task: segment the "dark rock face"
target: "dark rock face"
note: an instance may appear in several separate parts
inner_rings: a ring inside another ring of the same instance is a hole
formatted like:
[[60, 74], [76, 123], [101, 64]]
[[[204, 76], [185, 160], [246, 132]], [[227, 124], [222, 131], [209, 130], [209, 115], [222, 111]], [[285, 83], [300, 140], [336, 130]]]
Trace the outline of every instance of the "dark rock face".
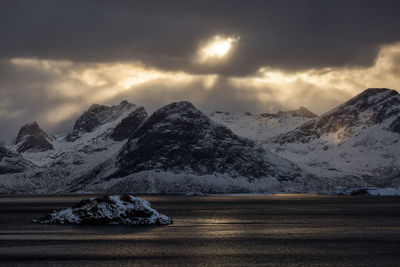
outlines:
[[360, 94], [334, 109], [311, 121], [307, 122], [298, 128], [278, 138], [278, 143], [285, 143], [300, 142], [305, 143], [329, 133], [335, 133], [342, 128], [347, 135], [351, 135], [354, 129], [381, 123], [389, 119], [394, 119], [388, 130], [399, 133], [400, 131], [400, 95], [394, 90], [379, 88], [372, 88], [366, 90]]
[[389, 129], [390, 130], [393, 132], [399, 133], [400, 135], [400, 116], [398, 117], [390, 124]]
[[143, 107], [140, 107], [133, 112], [131, 113], [118, 124], [114, 129], [110, 137], [114, 140], [119, 141], [126, 139], [132, 135], [133, 133], [137, 128], [147, 117], [147, 113]]
[[16, 139], [16, 143], [18, 147], [17, 151], [21, 153], [29, 151], [34, 152], [45, 151], [49, 150], [54, 149], [52, 144], [48, 141], [48, 135], [41, 129], [36, 121], [29, 124], [24, 125], [20, 130]]
[[90, 132], [95, 128], [102, 124], [102, 116], [103, 118], [105, 114], [110, 108], [108, 107], [103, 105], [93, 104], [83, 115], [78, 118], [73, 128], [73, 130], [78, 130], [86, 132]]
[[0, 175], [2, 174], [6, 174], [19, 173], [24, 171], [29, 167], [32, 165], [18, 154], [2, 146], [0, 146]]
[[[265, 154], [269, 154], [249, 140], [235, 135], [226, 127], [215, 123], [188, 102], [176, 102], [168, 105], [158, 110], [145, 121], [133, 134], [117, 156], [117, 171], [109, 178], [120, 177], [146, 170], [157, 170], [192, 173], [202, 175], [216, 173], [226, 173], [233, 177], [244, 176], [250, 179], [269, 176], [281, 177], [283, 179], [291, 179], [288, 170], [278, 170], [274, 164], [267, 161]], [[272, 158], [277, 156], [271, 154]]]

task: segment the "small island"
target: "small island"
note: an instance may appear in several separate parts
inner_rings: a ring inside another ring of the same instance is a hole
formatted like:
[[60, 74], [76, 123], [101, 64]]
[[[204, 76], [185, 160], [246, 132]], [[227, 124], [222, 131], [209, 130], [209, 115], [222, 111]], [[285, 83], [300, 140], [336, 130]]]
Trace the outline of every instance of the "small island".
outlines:
[[71, 208], [53, 212], [37, 220], [32, 220], [33, 223], [48, 224], [76, 224], [99, 225], [109, 224], [114, 225], [165, 225], [172, 224], [172, 220], [165, 215], [161, 214], [150, 206], [152, 205], [146, 200], [129, 195], [111, 195], [94, 198], [85, 199], [76, 204]]

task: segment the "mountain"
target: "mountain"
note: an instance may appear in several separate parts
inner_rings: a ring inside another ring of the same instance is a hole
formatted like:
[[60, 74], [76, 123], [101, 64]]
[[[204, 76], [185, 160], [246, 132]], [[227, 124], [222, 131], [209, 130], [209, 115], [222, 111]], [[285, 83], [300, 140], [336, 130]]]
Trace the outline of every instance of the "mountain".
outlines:
[[[282, 185], [289, 181], [295, 183], [295, 179], [303, 179], [307, 175], [294, 164], [273, 154], [266, 151], [251, 140], [237, 136], [225, 126], [214, 122], [188, 102], [182, 101], [165, 106], [155, 112], [139, 126], [114, 158], [96, 168], [88, 174], [73, 182], [72, 186], [73, 190], [82, 189], [94, 188], [89, 186], [101, 182], [103, 188], [107, 188], [110, 183], [119, 190], [127, 190], [131, 192], [141, 192], [150, 190], [139, 186], [143, 181], [143, 174], [157, 176], [160, 184], [168, 183], [168, 178], [171, 174], [186, 175], [181, 181], [177, 180], [172, 184], [161, 186], [153, 186], [150, 192], [167, 192], [171, 193], [186, 192], [188, 187], [197, 187], [193, 184], [200, 182], [209, 189], [215, 186], [215, 191], [219, 190], [215, 184], [218, 180], [216, 176], [224, 177], [228, 182], [235, 185], [231, 187], [227, 184], [228, 190], [234, 190], [235, 186], [243, 190], [254, 187], [253, 181], [264, 180], [262, 189], [283, 190]], [[114, 181], [120, 182], [123, 186], [118, 187]], [[148, 183], [152, 178], [146, 177]], [[125, 180], [131, 180], [128, 185]]]
[[22, 192], [62, 192], [64, 187], [74, 179], [84, 174], [102, 162], [113, 156], [118, 152], [127, 140], [129, 135], [135, 130], [135, 125], [126, 125], [126, 120], [140, 122], [144, 120], [147, 116], [146, 112], [144, 108], [125, 101], [117, 105], [109, 107], [94, 104], [84, 113], [76, 121], [73, 131], [69, 134], [59, 135], [47, 140], [52, 149], [47, 150], [43, 149], [37, 149], [41, 143], [36, 143], [35, 149], [24, 150], [24, 154], [18, 154], [23, 143], [26, 148], [27, 136], [41, 136], [46, 139], [47, 135], [35, 123], [22, 127], [17, 139], [18, 143], [15, 145], [10, 145], [7, 149], [16, 154], [14, 158], [21, 158], [31, 163], [32, 167], [28, 167], [21, 172], [16, 174], [8, 174], [0, 175], [0, 181], [13, 181], [14, 187], [18, 187]]
[[53, 145], [50, 143], [48, 135], [41, 129], [36, 121], [25, 125], [21, 127], [17, 136], [15, 144], [16, 144], [16, 150], [21, 153], [26, 152], [37, 152], [50, 150], [54, 149]]
[[[10, 149], [0, 144], [0, 193], [12, 193], [24, 191], [29, 193], [29, 185], [24, 188], [22, 188], [18, 181], [19, 179], [24, 180], [25, 185], [27, 181], [24, 179], [27, 175], [31, 175], [34, 180], [34, 176], [31, 171], [37, 171], [37, 167], [17, 152]], [[30, 182], [27, 183], [30, 184]]]
[[313, 118], [318, 116], [304, 107], [300, 107], [298, 110], [284, 111], [286, 112], [280, 111], [275, 114], [263, 113], [255, 115], [248, 112], [226, 112], [216, 111], [210, 114], [211, 119], [226, 126], [232, 130], [235, 134], [260, 142], [267, 140], [280, 134], [285, 133], [296, 128], [297, 127]]
[[381, 88], [370, 88], [343, 104], [316, 118], [307, 122], [295, 129], [279, 136], [272, 142], [265, 143], [265, 147], [278, 154], [299, 164], [316, 175], [320, 175], [336, 177], [357, 178], [358, 182], [380, 187], [385, 186], [398, 186], [400, 174], [400, 96], [397, 91]]
[[[112, 106], [110, 107], [102, 105], [94, 104], [77, 119], [72, 132], [66, 136], [65, 140], [72, 142], [84, 136], [92, 136], [102, 134], [111, 135], [113, 139], [120, 141], [127, 138], [132, 131], [147, 117], [147, 113], [143, 107], [139, 107], [125, 100], [118, 105]], [[133, 126], [129, 124], [133, 122]], [[123, 136], [120, 132], [124, 132]]]
[[338, 187], [394, 188], [400, 186], [400, 95], [393, 90], [379, 88], [366, 90], [357, 96], [324, 114], [317, 116], [305, 108], [273, 114], [262, 114], [215, 112], [208, 117], [187, 101], [172, 103], [161, 108], [148, 117], [144, 108], [125, 101], [113, 106], [93, 105], [78, 118], [71, 133], [49, 137], [35, 122], [22, 127], [16, 139], [16, 143], [0, 146], [0, 192], [56, 193], [69, 192], [94, 193], [213, 193], [250, 192], [337, 192]]

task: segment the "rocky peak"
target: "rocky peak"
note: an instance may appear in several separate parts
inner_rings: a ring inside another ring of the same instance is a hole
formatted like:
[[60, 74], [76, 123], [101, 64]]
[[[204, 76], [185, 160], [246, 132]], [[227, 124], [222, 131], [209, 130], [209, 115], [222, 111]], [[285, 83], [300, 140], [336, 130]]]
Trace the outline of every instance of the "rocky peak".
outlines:
[[[147, 170], [157, 170], [178, 172], [185, 172], [200, 175], [219, 173], [226, 173], [234, 177], [241, 176], [246, 177], [250, 180], [261, 177], [273, 176], [278, 177], [285, 176], [285, 180], [290, 178], [284, 170], [279, 172], [275, 165], [266, 160], [266, 154], [273, 158], [277, 157], [257, 146], [250, 140], [237, 136], [224, 126], [214, 122], [188, 102], [183, 101], [170, 104], [154, 112], [145, 122], [141, 124], [118, 154], [116, 161], [116, 172], [109, 177], [122, 177], [134, 173]], [[281, 158], [278, 162], [286, 162]], [[292, 166], [291, 170], [296, 169]]]
[[101, 124], [101, 117], [104, 117], [104, 115], [110, 108], [106, 106], [102, 105], [94, 104], [90, 106], [88, 110], [81, 115], [77, 120], [73, 128], [75, 130], [87, 132], [90, 132], [95, 128]]
[[303, 106], [299, 107], [301, 108], [295, 110], [289, 111], [292, 115], [295, 115], [307, 118], [316, 118], [317, 116], [316, 114], [310, 111], [310, 110]]
[[[136, 109], [139, 107], [125, 100], [118, 105], [113, 106], [109, 107], [108, 106], [95, 104], [91, 105], [90, 108], [79, 117], [74, 125], [73, 132], [68, 135], [67, 138], [68, 141], [73, 141], [79, 137], [83, 133], [88, 133], [93, 131], [99, 127], [107, 123], [112, 123], [125, 118], [131, 116], [132, 121], [133, 120], [132, 116], [145, 113], [143, 108], [135, 114]], [[129, 120], [122, 125], [125, 130], [127, 128], [126, 123], [129, 123]], [[121, 136], [120, 132], [115, 135]], [[117, 139], [120, 137], [116, 137]]]
[[132, 104], [130, 103], [126, 100], [124, 100], [120, 102], [120, 106]]
[[49, 138], [47, 134], [40, 128], [38, 123], [35, 121], [22, 126], [20, 129], [16, 139], [17, 151], [21, 153], [29, 151], [32, 152], [45, 151], [53, 149], [53, 145], [49, 142]]
[[39, 136], [40, 135], [45, 137], [48, 138], [48, 135], [40, 128], [38, 123], [35, 121], [31, 122], [33, 123], [28, 123], [21, 127], [18, 134], [16, 139], [16, 143], [18, 143], [23, 140], [24, 137], [28, 135], [35, 135]]
[[100, 105], [95, 103], [96, 104], [92, 104], [89, 108], [87, 112], [94, 112], [94, 113], [103, 111], [104, 110], [108, 110], [106, 109], [110, 108], [104, 105]]
[[[154, 112], [137, 130], [134, 134], [133, 138], [139, 137], [141, 135], [145, 133], [149, 130], [158, 130], [163, 128], [168, 127], [173, 124], [177, 127], [175, 131], [181, 128], [182, 125], [186, 125], [191, 124], [193, 127], [195, 123], [197, 127], [198, 127], [204, 124], [212, 123], [210, 119], [200, 111], [195, 108], [192, 103], [185, 101], [175, 102], [165, 106]], [[193, 129], [185, 129], [184, 126], [181, 130], [187, 131], [190, 130], [195, 130]]]

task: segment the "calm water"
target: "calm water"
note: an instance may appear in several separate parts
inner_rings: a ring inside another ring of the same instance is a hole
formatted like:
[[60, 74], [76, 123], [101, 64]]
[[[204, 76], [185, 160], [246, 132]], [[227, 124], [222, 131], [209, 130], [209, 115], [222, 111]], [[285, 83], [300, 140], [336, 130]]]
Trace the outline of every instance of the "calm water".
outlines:
[[154, 208], [174, 219], [174, 225], [158, 227], [84, 226], [58, 225], [38, 225], [30, 223], [31, 219], [40, 217], [54, 210], [69, 207], [85, 196], [0, 196], [0, 265], [90, 265], [94, 266], [120, 264], [221, 265], [339, 265], [358, 266], [385, 265], [400, 265], [400, 197], [359, 197], [300, 195], [192, 197], [184, 196], [140, 196], [152, 202]]

